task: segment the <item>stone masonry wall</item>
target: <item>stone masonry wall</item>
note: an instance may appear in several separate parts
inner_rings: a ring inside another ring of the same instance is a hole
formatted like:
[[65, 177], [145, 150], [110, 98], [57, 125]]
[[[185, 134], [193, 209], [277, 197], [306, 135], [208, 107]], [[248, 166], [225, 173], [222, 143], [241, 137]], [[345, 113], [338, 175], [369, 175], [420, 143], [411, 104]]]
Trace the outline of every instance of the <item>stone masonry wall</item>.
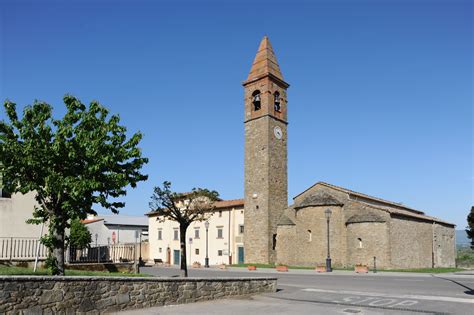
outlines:
[[296, 245], [296, 225], [287, 225], [285, 226], [278, 226], [277, 231], [277, 236], [276, 249], [277, 255], [276, 260], [276, 264], [296, 265], [296, 255], [295, 250], [299, 249]]
[[432, 225], [433, 229], [433, 237], [434, 267], [454, 267], [455, 265], [456, 250], [455, 241], [455, 229], [452, 227], [436, 223]]
[[359, 223], [347, 224], [347, 230], [348, 266], [352, 266], [358, 264], [364, 264], [373, 267], [374, 259], [374, 255], [376, 258], [376, 262], [377, 268], [390, 268], [390, 258], [389, 233], [388, 226], [385, 222], [381, 223], [373, 222], [363, 222]]
[[391, 265], [391, 268], [432, 268], [432, 244], [433, 238], [432, 223], [420, 221], [414, 219], [402, 217], [392, 217], [390, 224]]
[[241, 296], [259, 293], [276, 291], [276, 278], [220, 278], [216, 279], [198, 278], [145, 278], [103, 277], [54, 277], [6, 276], [0, 278], [0, 314], [98, 314], [115, 311], [173, 304], [189, 303], [235, 296]]

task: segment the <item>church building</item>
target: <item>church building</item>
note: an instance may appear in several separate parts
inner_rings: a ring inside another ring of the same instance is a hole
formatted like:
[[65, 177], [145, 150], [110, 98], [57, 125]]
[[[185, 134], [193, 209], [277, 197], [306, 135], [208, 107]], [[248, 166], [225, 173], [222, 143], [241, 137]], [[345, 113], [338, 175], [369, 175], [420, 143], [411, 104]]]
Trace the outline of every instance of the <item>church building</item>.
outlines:
[[288, 207], [287, 182], [287, 89], [290, 85], [284, 80], [268, 37], [265, 36], [261, 42], [247, 79], [243, 82], [245, 97], [245, 155], [244, 212], [245, 232], [244, 237], [245, 259], [246, 263], [272, 263], [305, 266], [323, 265], [330, 254], [333, 266], [342, 267], [358, 264], [372, 265], [375, 257], [378, 268], [410, 268], [451, 267], [455, 265], [455, 248], [454, 225], [426, 215], [421, 211], [396, 203], [373, 197], [330, 184], [319, 182], [293, 198], [293, 204]]
[[[324, 265], [329, 256], [334, 267], [348, 267], [358, 264], [372, 266], [375, 258], [378, 268], [414, 268], [453, 267], [455, 263], [455, 226], [407, 206], [367, 195], [326, 183], [318, 182], [293, 198], [293, 203], [288, 206], [287, 149], [288, 134], [287, 91], [289, 85], [284, 79], [269, 39], [265, 36], [261, 42], [247, 79], [243, 82], [244, 92], [244, 124], [245, 136], [244, 199], [222, 200], [216, 203], [216, 209], [207, 222], [195, 222], [188, 229], [186, 237], [190, 262], [204, 263], [207, 256], [211, 265], [220, 264], [247, 263], [282, 264], [298, 266], [309, 266]], [[180, 265], [180, 243], [177, 222], [157, 220], [156, 214], [149, 212], [149, 237], [151, 258], [164, 263]]]

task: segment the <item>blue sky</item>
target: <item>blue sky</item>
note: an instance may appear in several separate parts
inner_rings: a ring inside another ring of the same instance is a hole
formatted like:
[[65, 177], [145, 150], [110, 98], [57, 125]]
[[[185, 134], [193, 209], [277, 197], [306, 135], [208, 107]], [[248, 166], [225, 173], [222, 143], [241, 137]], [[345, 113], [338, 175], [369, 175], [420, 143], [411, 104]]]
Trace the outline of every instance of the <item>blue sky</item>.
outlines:
[[15, 101], [21, 107], [37, 99], [53, 104], [58, 115], [63, 114], [62, 95], [71, 93], [87, 103], [95, 99], [119, 115], [131, 133], [140, 130], [145, 135], [141, 147], [150, 161], [144, 170], [150, 179], [128, 193], [123, 214], [142, 214], [148, 211], [148, 202], [154, 186], [170, 179], [177, 191], [187, 191], [193, 187], [205, 187], [218, 190], [223, 198], [241, 198], [243, 193], [243, 90], [241, 83], [246, 78], [261, 39], [266, 33], [272, 42], [285, 80], [289, 82], [289, 196], [294, 196], [316, 182], [323, 181], [411, 206], [464, 227], [468, 211], [473, 203], [473, 108], [472, 81], [473, 29], [471, 1], [449, 0], [439, 1], [206, 1], [55, 1], [0, 1], [0, 98]]

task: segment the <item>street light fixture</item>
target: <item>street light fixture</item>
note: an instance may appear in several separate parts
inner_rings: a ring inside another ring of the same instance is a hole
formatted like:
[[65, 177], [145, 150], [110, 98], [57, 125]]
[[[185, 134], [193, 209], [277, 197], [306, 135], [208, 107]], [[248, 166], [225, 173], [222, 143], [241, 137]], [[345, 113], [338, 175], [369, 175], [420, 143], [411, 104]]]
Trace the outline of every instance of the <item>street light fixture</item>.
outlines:
[[332, 272], [331, 262], [330, 253], [330, 230], [329, 226], [330, 222], [330, 218], [332, 213], [331, 209], [327, 208], [324, 212], [327, 223], [327, 249], [326, 268], [326, 272]]
[[209, 268], [209, 264], [208, 249], [208, 233], [209, 225], [210, 225], [209, 221], [207, 221], [204, 223], [206, 230], [206, 249], [205, 266], [203, 267], [208, 268]]

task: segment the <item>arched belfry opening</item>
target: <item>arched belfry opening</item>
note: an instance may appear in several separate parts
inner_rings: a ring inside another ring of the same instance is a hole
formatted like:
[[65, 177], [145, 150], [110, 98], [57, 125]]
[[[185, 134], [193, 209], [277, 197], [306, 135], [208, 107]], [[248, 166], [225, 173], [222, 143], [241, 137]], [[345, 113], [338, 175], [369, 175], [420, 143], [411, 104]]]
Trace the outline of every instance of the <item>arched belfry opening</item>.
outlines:
[[252, 102], [254, 111], [257, 111], [261, 109], [261, 94], [259, 90], [255, 90], [252, 94]]
[[280, 94], [277, 90], [274, 94], [274, 110], [278, 112], [282, 111], [281, 110], [281, 103]]

